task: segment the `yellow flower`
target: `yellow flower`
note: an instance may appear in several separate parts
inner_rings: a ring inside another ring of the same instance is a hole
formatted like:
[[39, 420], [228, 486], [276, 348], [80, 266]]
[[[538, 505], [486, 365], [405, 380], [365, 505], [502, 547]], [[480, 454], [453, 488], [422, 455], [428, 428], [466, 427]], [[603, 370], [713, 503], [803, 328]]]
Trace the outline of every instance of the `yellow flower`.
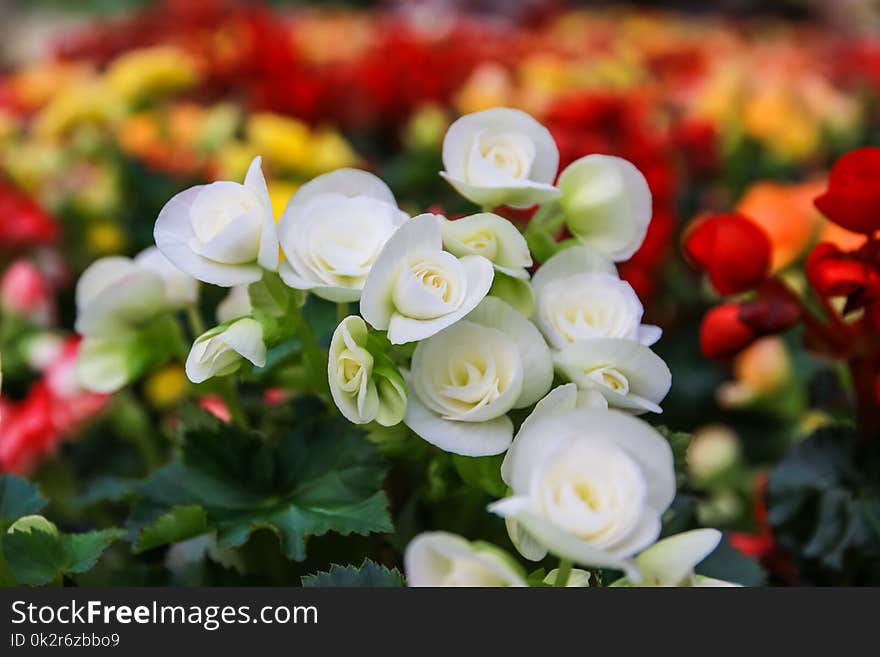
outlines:
[[358, 159], [354, 151], [341, 134], [332, 129], [322, 129], [312, 132], [307, 124], [296, 119], [269, 113], [259, 113], [249, 117], [246, 130], [249, 142], [254, 152], [264, 155], [269, 164], [286, 171], [295, 172], [309, 177], [339, 168], [354, 165]]
[[128, 52], [115, 60], [110, 66], [105, 75], [105, 82], [110, 92], [121, 101], [128, 103], [190, 86], [198, 79], [195, 62], [188, 54], [176, 48], [165, 46], [158, 46]]
[[277, 166], [288, 169], [300, 169], [311, 154], [311, 137], [308, 125], [299, 120], [270, 113], [258, 113], [248, 117], [246, 129], [247, 138], [254, 151], [263, 155], [265, 159]]
[[165, 366], [150, 375], [146, 380], [144, 389], [146, 398], [153, 407], [160, 409], [166, 409], [174, 406], [186, 395], [189, 385], [183, 367], [178, 363], [172, 363]]
[[276, 222], [277, 222], [290, 199], [299, 188], [298, 184], [282, 180], [274, 180], [268, 183], [269, 196]]
[[107, 88], [98, 81], [88, 83], [84, 82], [80, 85], [70, 87], [65, 93], [57, 94], [36, 117], [34, 131], [38, 138], [52, 140], [64, 136], [77, 126], [84, 124], [93, 124], [104, 125], [121, 112], [121, 108], [107, 96]]
[[784, 91], [773, 86], [749, 98], [744, 107], [744, 127], [747, 134], [762, 143], [775, 154], [783, 158], [796, 160], [809, 156], [819, 148], [821, 135], [818, 124], [792, 96]]
[[513, 106], [514, 86], [509, 74], [502, 66], [491, 63], [487, 63], [480, 66], [474, 71], [456, 95], [455, 100], [455, 106], [458, 112], [463, 115], [501, 106]]
[[93, 225], [87, 230], [86, 239], [87, 245], [91, 252], [97, 255], [103, 254], [119, 253], [123, 251], [125, 244], [125, 234], [115, 225], [108, 222], [100, 222]]
[[320, 129], [314, 135], [310, 145], [311, 149], [310, 157], [304, 163], [303, 169], [307, 175], [313, 176], [340, 168], [352, 166], [357, 163], [358, 157], [352, 148], [342, 135], [334, 130], [328, 129]]
[[214, 178], [225, 180], [238, 180], [243, 179], [253, 158], [261, 153], [254, 148], [251, 144], [239, 141], [230, 141], [220, 147], [216, 154], [215, 166], [216, 172]]
[[72, 87], [88, 82], [95, 76], [92, 68], [88, 64], [77, 62], [57, 62], [53, 61], [35, 65], [16, 74], [10, 79], [10, 84], [17, 99], [30, 109], [36, 109], [44, 106], [54, 98], [65, 93]]

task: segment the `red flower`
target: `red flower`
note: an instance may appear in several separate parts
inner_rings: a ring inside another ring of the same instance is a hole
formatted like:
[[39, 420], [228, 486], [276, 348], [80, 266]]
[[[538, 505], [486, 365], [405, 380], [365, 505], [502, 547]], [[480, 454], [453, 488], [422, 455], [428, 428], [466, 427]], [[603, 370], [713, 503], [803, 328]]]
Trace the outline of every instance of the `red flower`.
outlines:
[[880, 285], [880, 276], [876, 270], [863, 261], [851, 254], [842, 252], [838, 247], [830, 243], [821, 243], [815, 247], [808, 257], [805, 269], [808, 280], [819, 294], [832, 297], [841, 296], [848, 296], [861, 291], [868, 287]]
[[708, 357], [720, 359], [732, 357], [756, 339], [764, 335], [780, 333], [790, 328], [800, 320], [800, 307], [785, 294], [772, 281], [765, 284], [759, 292], [758, 298], [752, 301], [722, 304], [710, 310], [703, 319], [700, 330], [700, 341], [703, 354]]
[[708, 273], [711, 283], [721, 295], [730, 295], [753, 289], [763, 282], [769, 274], [771, 258], [771, 244], [765, 232], [746, 217], [736, 214], [721, 214], [699, 219], [688, 230], [684, 239], [684, 249], [688, 257]]
[[835, 164], [830, 175], [828, 192], [815, 199], [815, 205], [827, 218], [846, 229], [860, 233], [871, 234], [880, 229], [880, 147], [863, 147], [850, 152], [841, 157]]
[[757, 333], [740, 319], [740, 304], [730, 303], [717, 306], [712, 309], [704, 316], [700, 329], [700, 343], [702, 352], [706, 357], [718, 359], [732, 357], [747, 346], [758, 337]]
[[46, 371], [43, 378], [32, 386], [24, 400], [16, 404], [3, 401], [0, 425], [0, 472], [26, 473], [55, 450], [63, 438], [74, 433], [80, 425], [100, 411], [109, 400], [109, 396], [85, 391], [79, 386], [75, 371], [77, 354], [80, 342], [79, 338], [71, 338], [66, 343], [59, 358]]
[[216, 395], [207, 395], [198, 399], [198, 405], [205, 410], [209, 412], [223, 422], [228, 423], [231, 421], [231, 415], [226, 403], [222, 398]]
[[4, 272], [0, 281], [0, 308], [9, 313], [27, 319], [33, 323], [43, 326], [51, 325], [54, 315], [53, 299], [51, 295], [48, 283], [40, 270], [28, 260], [21, 259], [14, 262]]
[[56, 222], [39, 207], [34, 201], [0, 179], [0, 250], [9, 250], [15, 253], [19, 252], [21, 248], [37, 245], [54, 243], [59, 234], [59, 228]]

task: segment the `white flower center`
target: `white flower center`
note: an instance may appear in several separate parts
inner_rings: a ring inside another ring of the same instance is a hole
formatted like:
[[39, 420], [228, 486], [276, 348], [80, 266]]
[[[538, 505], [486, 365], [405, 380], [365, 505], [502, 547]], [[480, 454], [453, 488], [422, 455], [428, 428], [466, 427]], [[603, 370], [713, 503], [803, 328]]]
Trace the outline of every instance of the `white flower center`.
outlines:
[[483, 130], [475, 136], [466, 165], [466, 174], [467, 182], [479, 186], [502, 185], [528, 179], [536, 154], [536, 147], [533, 141], [524, 134], [514, 133], [499, 133], [493, 134]]
[[587, 378], [606, 388], [623, 395], [628, 394], [630, 386], [627, 377], [620, 371], [612, 367], [600, 367], [585, 372]]
[[287, 256], [298, 265], [297, 270], [308, 278], [325, 285], [354, 289], [362, 289], [367, 276], [379, 253], [396, 228], [397, 208], [387, 203], [365, 197], [348, 198], [337, 194], [327, 194], [315, 199], [303, 212], [304, 220], [299, 224], [297, 233], [285, 242], [293, 250]]
[[602, 273], [592, 273], [578, 275], [556, 280], [546, 285], [541, 292], [539, 303], [540, 322], [549, 339], [557, 349], [578, 340], [599, 337], [613, 337], [637, 339], [643, 310], [641, 304], [630, 286], [613, 276]]
[[196, 235], [201, 242], [208, 242], [218, 235], [231, 223], [240, 216], [258, 207], [258, 202], [252, 192], [240, 184], [226, 181], [218, 181], [205, 186], [198, 195], [191, 206], [190, 212], [191, 224]]
[[411, 256], [402, 264], [392, 293], [395, 306], [402, 315], [421, 320], [433, 319], [447, 314], [457, 309], [464, 299], [466, 292], [466, 277], [462, 266], [458, 259], [450, 253], [439, 251], [434, 253]]
[[498, 417], [509, 410], [520, 393], [524, 374], [517, 345], [500, 331], [465, 321], [420, 344], [413, 359], [414, 384], [417, 394], [427, 406], [447, 419], [469, 421], [481, 421]]
[[641, 470], [630, 456], [610, 442], [574, 439], [541, 467], [536, 469], [532, 483], [533, 498], [541, 513], [559, 527], [599, 547], [611, 547], [629, 534], [641, 516], [646, 497], [646, 484]]
[[498, 253], [498, 241], [494, 232], [488, 228], [482, 228], [476, 230], [469, 234], [462, 237], [460, 241], [465, 245], [471, 249], [474, 254], [481, 255], [490, 260], [494, 261]]

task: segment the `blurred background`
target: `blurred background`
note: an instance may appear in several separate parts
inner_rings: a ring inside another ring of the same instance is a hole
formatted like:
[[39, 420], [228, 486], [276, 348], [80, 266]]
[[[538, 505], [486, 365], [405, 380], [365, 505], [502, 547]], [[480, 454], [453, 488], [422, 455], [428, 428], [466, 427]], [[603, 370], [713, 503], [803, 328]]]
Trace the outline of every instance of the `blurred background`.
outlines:
[[[0, 344], [3, 369], [0, 429], [0, 471], [30, 474], [43, 483], [57, 518], [82, 519], [96, 499], [112, 499], [113, 478], [142, 476], [169, 450], [177, 405], [186, 398], [217, 410], [217, 400], [187, 382], [180, 362], [169, 360], [114, 397], [83, 391], [76, 382], [73, 286], [80, 272], [98, 256], [133, 255], [151, 244], [155, 215], [173, 193], [202, 181], [242, 178], [253, 155], [261, 154], [277, 212], [302, 182], [340, 166], [372, 169], [388, 182], [404, 209], [414, 213], [431, 209], [455, 216], [468, 208], [438, 176], [442, 135], [456, 116], [496, 106], [521, 107], [549, 127], [560, 148], [561, 167], [585, 153], [608, 153], [630, 158], [645, 174], [653, 192], [654, 214], [646, 243], [620, 270], [642, 298], [650, 321], [665, 327], [658, 351], [672, 367], [674, 383], [661, 422], [695, 434], [687, 455], [692, 499], [687, 511], [702, 523], [740, 532], [743, 551], [772, 561], [759, 495], [769, 469], [816, 426], [854, 414], [839, 365], [815, 359], [802, 348], [798, 335], [761, 339], [730, 363], [713, 363], [700, 356], [697, 326], [717, 296], [680, 255], [681, 230], [702, 212], [740, 210], [765, 230], [773, 243], [773, 266], [796, 290], [804, 287], [801, 263], [819, 239], [852, 249], [865, 239], [827, 222], [812, 206], [836, 157], [859, 145], [880, 144], [880, 2], [869, 0], [566, 2], [555, 0], [433, 0], [406, 2], [236, 2], [232, 0], [0, 1]], [[205, 308], [212, 308], [221, 294], [205, 290]], [[787, 571], [779, 566], [771, 577], [784, 582]], [[528, 212], [507, 215], [523, 225]]]

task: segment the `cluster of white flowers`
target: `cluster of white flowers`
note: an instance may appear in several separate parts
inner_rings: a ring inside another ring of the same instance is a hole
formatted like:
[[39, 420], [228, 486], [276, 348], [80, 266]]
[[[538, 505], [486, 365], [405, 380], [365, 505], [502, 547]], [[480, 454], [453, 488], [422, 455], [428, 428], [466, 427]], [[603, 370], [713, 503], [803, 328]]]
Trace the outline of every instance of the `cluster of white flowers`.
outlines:
[[[305, 292], [339, 304], [359, 303], [359, 314], [343, 318], [332, 336], [326, 370], [330, 395], [341, 413], [354, 424], [405, 425], [416, 435], [444, 451], [473, 458], [506, 453], [500, 473], [512, 494], [488, 507], [506, 520], [512, 542], [524, 557], [537, 561], [549, 552], [571, 563], [624, 570], [628, 582], [693, 583], [692, 566], [717, 544], [717, 536], [658, 542], [662, 515], [675, 497], [675, 480], [670, 445], [657, 431], [634, 415], [660, 411], [672, 381], [668, 367], [649, 347], [660, 338], [660, 328], [642, 323], [643, 307], [631, 286], [618, 277], [615, 263], [628, 258], [642, 245], [651, 216], [651, 195], [644, 177], [629, 161], [603, 155], [588, 155], [558, 174], [559, 152], [549, 131], [522, 111], [499, 108], [465, 116], [451, 125], [443, 144], [444, 179], [482, 211], [453, 221], [435, 213], [408, 217], [384, 182], [368, 172], [345, 168], [320, 176], [298, 189], [275, 224], [259, 157], [253, 161], [243, 184], [224, 181], [190, 188], [171, 199], [156, 219], [154, 248], [135, 259], [113, 258], [95, 263], [82, 277], [77, 293], [79, 330], [88, 337], [82, 371], [93, 387], [119, 387], [107, 343], [165, 312], [196, 303], [196, 280], [232, 289], [218, 311], [220, 324], [196, 338], [185, 365], [194, 383], [236, 372], [247, 361], [258, 367], [265, 365], [268, 350], [285, 331]], [[406, 554], [407, 577], [412, 585], [521, 585], [526, 582], [515, 561], [497, 549], [440, 532], [414, 539]], [[546, 244], [563, 224], [575, 236], [530, 274], [534, 263], [526, 236], [512, 223], [492, 210], [503, 205], [520, 208], [540, 205], [528, 232], [543, 233]], [[588, 572], [549, 573], [547, 581], [586, 585]]]

